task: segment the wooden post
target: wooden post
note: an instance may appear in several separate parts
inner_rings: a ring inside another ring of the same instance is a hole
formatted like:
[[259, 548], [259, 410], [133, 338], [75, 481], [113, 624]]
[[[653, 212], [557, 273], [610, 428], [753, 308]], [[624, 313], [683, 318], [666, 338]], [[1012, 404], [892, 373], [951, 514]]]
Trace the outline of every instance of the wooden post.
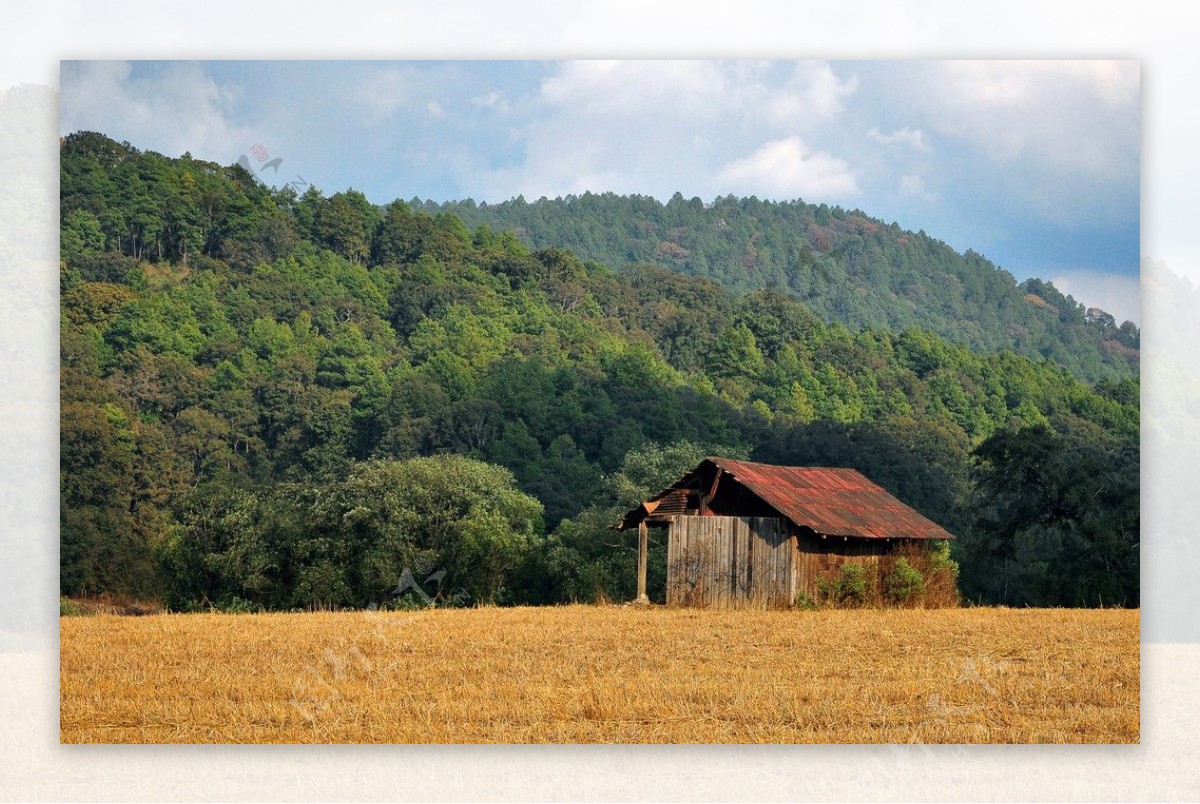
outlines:
[[648, 605], [649, 601], [646, 591], [647, 559], [648, 547], [648, 528], [644, 519], [639, 525], [638, 566], [637, 564], [638, 574], [637, 587], [638, 595], [636, 603]]

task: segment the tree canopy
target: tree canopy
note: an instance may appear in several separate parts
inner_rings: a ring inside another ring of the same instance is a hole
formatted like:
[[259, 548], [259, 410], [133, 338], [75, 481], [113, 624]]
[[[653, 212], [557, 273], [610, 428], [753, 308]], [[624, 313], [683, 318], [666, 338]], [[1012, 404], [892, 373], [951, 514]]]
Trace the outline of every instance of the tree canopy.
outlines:
[[[890, 319], [861, 329], [817, 314], [795, 293], [769, 287], [738, 293], [715, 281], [642, 262], [619, 271], [559, 245], [530, 249], [515, 234], [397, 201], [376, 208], [359, 193], [267, 189], [241, 168], [144, 152], [96, 134], [78, 133], [62, 145], [62, 547], [62, 592], [106, 591], [165, 596], [178, 606], [235, 599], [270, 608], [364, 605], [380, 600], [409, 564], [439, 575], [445, 598], [537, 603], [627, 595], [624, 538], [607, 530], [611, 513], [708, 450], [781, 463], [818, 463], [854, 467], [959, 534], [963, 584], [977, 599], [1091, 605], [1136, 602], [1136, 555], [1138, 378], [1126, 370], [1093, 384], [1056, 359], [972, 346], [921, 327], [898, 328]], [[1028, 499], [996, 483], [1030, 462], [1027, 451], [997, 447], [1006, 440], [1053, 444], [1061, 463]], [[1057, 545], [1013, 552], [1020, 540], [1054, 531]], [[1055, 494], [1050, 520], [1028, 518]], [[1119, 477], [1094, 485], [1104, 460]], [[1009, 586], [995, 587], [997, 561], [1007, 568]], [[827, 208], [812, 214], [832, 225], [841, 213]]]

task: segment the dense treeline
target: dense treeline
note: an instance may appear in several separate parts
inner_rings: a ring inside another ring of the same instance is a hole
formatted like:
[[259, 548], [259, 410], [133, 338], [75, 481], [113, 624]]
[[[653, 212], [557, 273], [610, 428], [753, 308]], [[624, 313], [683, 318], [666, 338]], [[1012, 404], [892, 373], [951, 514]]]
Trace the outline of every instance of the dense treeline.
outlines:
[[655, 263], [692, 276], [709, 277], [738, 292], [771, 287], [796, 294], [808, 308], [828, 322], [842, 322], [853, 330], [868, 328], [900, 330], [919, 326], [955, 342], [986, 351], [1009, 350], [1035, 358], [1050, 357], [1086, 379], [1124, 379], [1136, 374], [1141, 333], [1131, 321], [1119, 325], [1106, 311], [1082, 306], [1047, 282], [1033, 278], [1018, 284], [1013, 276], [972, 250], [960, 255], [942, 241], [867, 216], [860, 211], [794, 201], [779, 203], [750, 198], [720, 197], [708, 204], [677, 195], [665, 204], [649, 197], [588, 193], [530, 203], [521, 198], [497, 204], [411, 202], [417, 210], [454, 213], [472, 227], [483, 225], [516, 232], [532, 248], [559, 247], [612, 266], [643, 262]]
[[[453, 214], [424, 215], [400, 200], [378, 209], [358, 193], [267, 189], [241, 168], [144, 152], [95, 134], [68, 136], [62, 145], [62, 591], [69, 594], [103, 591], [166, 597], [173, 605], [360, 606], [389, 600], [398, 583], [419, 598], [530, 603], [630, 597], [634, 580], [632, 538], [609, 530], [617, 514], [709, 453], [855, 467], [963, 537], [956, 548], [967, 598], [1017, 603], [1137, 604], [1137, 377], [1088, 386], [1059, 364], [1006, 352], [979, 353], [920, 329], [854, 331], [822, 320], [789, 294], [767, 288], [739, 296], [713, 281], [641, 264], [619, 274], [557, 247], [531, 251], [510, 233], [468, 228]], [[1045, 443], [1057, 463], [1011, 445]], [[1018, 470], [1025, 483], [1003, 485]]]

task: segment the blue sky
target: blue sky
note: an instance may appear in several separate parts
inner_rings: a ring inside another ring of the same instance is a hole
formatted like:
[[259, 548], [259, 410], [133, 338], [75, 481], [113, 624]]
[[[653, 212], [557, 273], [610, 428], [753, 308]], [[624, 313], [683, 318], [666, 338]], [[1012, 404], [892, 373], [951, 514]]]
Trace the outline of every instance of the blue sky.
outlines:
[[[591, 191], [711, 198], [728, 193], [842, 205], [938, 237], [959, 250], [974, 248], [1019, 277], [1047, 277], [1080, 300], [1138, 322], [1140, 107], [1140, 71], [1137, 62], [1075, 61], [647, 61], [585, 61], [331, 62], [325, 61], [63, 62], [60, 76], [62, 133], [90, 128], [172, 156], [185, 152], [227, 164], [246, 154], [255, 167], [279, 158], [278, 172], [263, 171], [264, 179], [278, 184], [302, 178], [329, 193], [353, 186], [378, 204], [397, 198], [472, 199], [489, 202]], [[252, 155], [255, 144], [267, 150], [266, 160]]]

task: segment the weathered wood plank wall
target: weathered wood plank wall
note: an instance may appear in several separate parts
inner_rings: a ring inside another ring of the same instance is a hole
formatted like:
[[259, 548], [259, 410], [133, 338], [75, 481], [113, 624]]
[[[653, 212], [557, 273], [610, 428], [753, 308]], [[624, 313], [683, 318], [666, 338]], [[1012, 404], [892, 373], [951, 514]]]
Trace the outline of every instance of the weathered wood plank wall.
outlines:
[[791, 606], [800, 594], [816, 601], [821, 580], [835, 582], [843, 564], [850, 562], [866, 566], [869, 580], [878, 589], [882, 583], [888, 554], [894, 546], [892, 539], [869, 540], [822, 537], [805, 529], [798, 530], [788, 520], [777, 517], [740, 517], [680, 515], [671, 520], [668, 533], [667, 604], [689, 606], [774, 608]]
[[787, 520], [774, 517], [678, 516], [670, 524], [668, 537], [667, 602], [671, 605], [776, 608], [790, 605], [795, 593], [793, 569], [796, 552], [795, 537]]

